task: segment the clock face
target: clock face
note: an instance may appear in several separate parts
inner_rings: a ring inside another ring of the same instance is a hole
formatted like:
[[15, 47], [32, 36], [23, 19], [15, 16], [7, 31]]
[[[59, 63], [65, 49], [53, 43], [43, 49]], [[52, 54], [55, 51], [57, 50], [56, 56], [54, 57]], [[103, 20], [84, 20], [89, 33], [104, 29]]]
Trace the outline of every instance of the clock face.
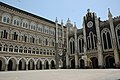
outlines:
[[90, 20], [87, 24], [87, 27], [90, 28], [93, 26], [93, 22], [91, 21]]

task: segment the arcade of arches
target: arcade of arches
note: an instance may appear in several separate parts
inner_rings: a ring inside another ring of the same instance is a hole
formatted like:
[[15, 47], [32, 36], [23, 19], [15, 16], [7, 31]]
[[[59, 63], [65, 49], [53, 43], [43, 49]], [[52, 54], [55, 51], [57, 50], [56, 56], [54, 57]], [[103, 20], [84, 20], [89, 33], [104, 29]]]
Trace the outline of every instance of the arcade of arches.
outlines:
[[[104, 63], [105, 61], [104, 65], [105, 63], [104, 68], [115, 68], [115, 60], [113, 56], [105, 56], [104, 59]], [[89, 68], [95, 69], [99, 69], [98, 62], [98, 61], [97, 57], [91, 57], [89, 61], [88, 60], [88, 64]], [[80, 69], [84, 69], [85, 67], [85, 61], [82, 59], [80, 59], [79, 62], [79, 67]], [[75, 59], [71, 59], [70, 62], [70, 67], [71, 69], [75, 69]]]
[[8, 60], [4, 57], [0, 57], [0, 71], [9, 71], [24, 70], [35, 70], [50, 69], [55, 69], [55, 64], [56, 66], [55, 60], [47, 60], [47, 59], [43, 61], [42, 60], [38, 60], [36, 61], [33, 59], [31, 59], [27, 61], [27, 60], [23, 58], [19, 60], [18, 60], [15, 58], [9, 58]]

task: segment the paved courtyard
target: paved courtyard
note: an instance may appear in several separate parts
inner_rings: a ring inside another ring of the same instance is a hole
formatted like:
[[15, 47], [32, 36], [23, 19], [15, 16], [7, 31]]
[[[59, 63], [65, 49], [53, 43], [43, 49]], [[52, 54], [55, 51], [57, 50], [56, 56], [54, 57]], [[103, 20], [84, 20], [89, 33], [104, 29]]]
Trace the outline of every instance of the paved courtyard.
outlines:
[[41, 70], [37, 71], [39, 70], [35, 71], [14, 71], [0, 72], [0, 80], [120, 80], [120, 69], [73, 69], [75, 70], [71, 69], [64, 70], [62, 69], [57, 69], [55, 70]]

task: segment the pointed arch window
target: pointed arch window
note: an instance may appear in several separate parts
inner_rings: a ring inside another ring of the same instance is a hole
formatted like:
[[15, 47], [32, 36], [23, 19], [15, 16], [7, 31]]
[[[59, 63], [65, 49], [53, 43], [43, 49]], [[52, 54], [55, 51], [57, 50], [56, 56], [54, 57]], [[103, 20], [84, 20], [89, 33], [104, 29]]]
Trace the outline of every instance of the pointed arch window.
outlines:
[[79, 52], [82, 53], [83, 51], [84, 42], [83, 39], [79, 39]]
[[35, 54], [35, 48], [33, 48], [32, 53]]
[[28, 48], [24, 47], [24, 53], [27, 53], [27, 49]]
[[36, 52], [36, 54], [39, 54], [39, 49], [37, 47]]
[[4, 31], [1, 31], [1, 38], [3, 38], [7, 39], [8, 33], [6, 30], [2, 30]]
[[23, 48], [22, 45], [19, 49], [19, 52], [22, 53], [23, 52]]
[[40, 49], [40, 54], [42, 54], [42, 49]]
[[7, 13], [4, 13], [2, 16], [2, 22], [6, 23], [10, 23], [11, 15]]
[[6, 43], [3, 48], [3, 51], [7, 51], [8, 49], [8, 45]]
[[18, 52], [18, 46], [15, 46], [14, 51], [14, 52]]
[[103, 46], [104, 50], [108, 49], [112, 49], [112, 45], [111, 36], [109, 29], [105, 29], [107, 28], [103, 29], [101, 34]]
[[9, 52], [13, 52], [13, 46], [11, 44], [9, 47]]
[[75, 53], [75, 43], [73, 38], [71, 38], [70, 41], [69, 46], [70, 44], [70, 53], [73, 54]]
[[28, 51], [28, 53], [31, 53], [31, 48], [29, 46]]

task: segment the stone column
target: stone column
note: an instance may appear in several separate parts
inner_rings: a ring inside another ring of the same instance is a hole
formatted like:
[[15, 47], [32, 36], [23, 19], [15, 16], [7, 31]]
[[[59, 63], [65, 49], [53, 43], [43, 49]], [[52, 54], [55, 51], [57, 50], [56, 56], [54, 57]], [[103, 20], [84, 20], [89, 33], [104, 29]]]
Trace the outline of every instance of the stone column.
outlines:
[[77, 28], [75, 23], [74, 25], [74, 30], [75, 42], [75, 67], [77, 70], [78, 66], [78, 54], [77, 51], [78, 53], [77, 48]]
[[34, 64], [34, 70], [36, 70], [36, 64]]
[[95, 23], [96, 27], [97, 39], [97, 45], [98, 57], [98, 64], [99, 68], [103, 68], [104, 67], [103, 60], [103, 53], [101, 39], [100, 34], [99, 21], [96, 15], [95, 16]]
[[117, 44], [115, 35], [115, 31], [114, 28], [115, 28], [113, 24], [112, 14], [111, 13], [109, 8], [108, 10], [108, 15], [110, 27], [112, 36], [111, 39], [112, 39], [112, 43], [113, 47], [112, 47], [114, 51], [115, 63], [116, 65], [119, 61], [119, 54], [117, 48]]
[[44, 64], [42, 64], [42, 70], [46, 69], [45, 68]]
[[68, 35], [68, 26], [66, 29], [66, 42], [67, 46], [66, 59], [66, 67], [68, 70], [69, 66], [69, 48]]
[[49, 69], [51, 69], [51, 64], [49, 64]]
[[28, 70], [28, 64], [26, 64], [26, 70]]
[[55, 56], [56, 64], [56, 69], [60, 68], [59, 67], [59, 56], [58, 52], [59, 54], [58, 49], [58, 22], [57, 17], [55, 22], [56, 24], [55, 23], [56, 31], [56, 37], [55, 35], [56, 39], [55, 48], [56, 52]]
[[[84, 56], [87, 56], [87, 44], [86, 37], [86, 33], [85, 22], [83, 21], [83, 30], [84, 42]], [[88, 60], [84, 59], [85, 65], [85, 67], [89, 66], [87, 65], [87, 61]], [[85, 20], [85, 16], [84, 19], [83, 20]]]
[[5, 71], [8, 71], [8, 64], [5, 64]]
[[19, 64], [16, 64], [16, 71], [20, 70], [19, 69]]

